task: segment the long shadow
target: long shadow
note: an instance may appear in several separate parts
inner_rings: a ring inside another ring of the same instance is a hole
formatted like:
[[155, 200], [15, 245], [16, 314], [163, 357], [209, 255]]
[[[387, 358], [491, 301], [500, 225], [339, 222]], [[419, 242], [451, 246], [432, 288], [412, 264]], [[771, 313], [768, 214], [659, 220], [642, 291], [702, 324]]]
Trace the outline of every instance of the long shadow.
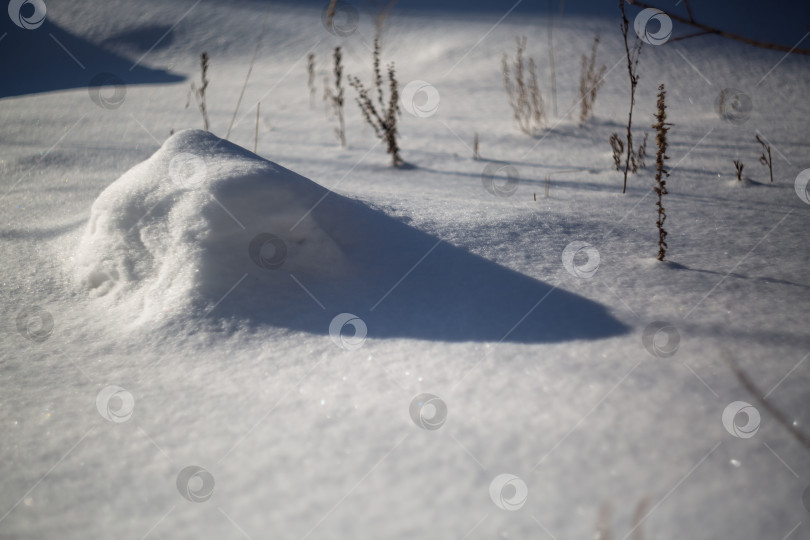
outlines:
[[[99, 87], [114, 84], [120, 85], [170, 83], [185, 80], [185, 76], [147, 67], [140, 64], [134, 66], [135, 60], [120, 56], [70, 33], [53, 23], [46, 20], [39, 28], [28, 30], [17, 27], [5, 11], [0, 18], [0, 36], [5, 35], [0, 44], [0, 69], [3, 74], [0, 84], [0, 98], [77, 88]], [[156, 34], [147, 28], [119, 39], [151, 39]], [[163, 41], [172, 39], [170, 33]]]
[[[588, 299], [506, 268], [412, 227], [361, 202], [338, 195], [305, 178], [212, 135], [186, 131], [180, 137], [205, 137], [203, 144], [197, 139], [193, 151], [220, 165], [231, 159], [261, 161], [260, 173], [218, 180], [209, 186], [212, 200], [200, 209], [200, 217], [211, 225], [189, 264], [196, 280], [194, 291], [200, 307], [217, 304], [206, 319], [256, 328], [270, 326], [327, 335], [334, 316], [348, 312], [364, 320], [370, 338], [408, 338], [428, 340], [534, 343], [601, 339], [625, 333], [630, 329], [609, 314], [605, 307]], [[285, 246], [273, 245], [271, 253], [256, 262], [266, 243], [251, 255], [250, 246], [261, 233], [280, 237]], [[154, 208], [152, 215], [171, 210], [172, 200], [166, 199], [167, 208]], [[343, 330], [352, 336], [351, 324]]]
[[798, 287], [808, 289], [810, 289], [810, 286], [807, 285], [786, 280], [768, 277], [755, 277], [733, 272], [728, 273], [705, 269], [695, 268], [678, 263], [671, 262], [667, 265], [676, 270], [683, 270], [716, 275], [748, 280], [753, 280], [765, 283], [773, 283]]

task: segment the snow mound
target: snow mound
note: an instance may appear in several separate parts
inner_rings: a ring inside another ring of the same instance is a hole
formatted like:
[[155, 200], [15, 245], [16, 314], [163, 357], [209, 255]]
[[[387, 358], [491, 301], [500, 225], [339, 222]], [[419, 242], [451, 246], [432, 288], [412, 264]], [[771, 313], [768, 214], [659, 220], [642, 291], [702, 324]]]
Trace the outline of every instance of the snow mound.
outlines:
[[609, 315], [601, 305], [498, 265], [424, 233], [362, 203], [334, 193], [308, 179], [204, 131], [192, 130], [173, 135], [152, 157], [132, 168], [102, 192], [92, 207], [90, 219], [75, 258], [77, 279], [83, 291], [110, 310], [123, 310], [124, 326], [178, 324], [197, 329], [202, 319], [275, 327], [332, 335], [337, 321], [360, 318], [369, 338], [394, 337], [462, 341], [556, 341], [578, 338], [597, 339], [625, 332], [627, 328]]
[[79, 280], [92, 296], [105, 296], [115, 301], [124, 301], [142, 317], [211, 309], [210, 300], [221, 297], [227, 290], [220, 287], [230, 281], [232, 285], [245, 274], [271, 282], [280, 275], [264, 270], [285, 266], [288, 272], [327, 275], [336, 275], [347, 268], [345, 256], [332, 238], [313, 220], [310, 210], [327, 191], [313, 182], [204, 131], [190, 130], [175, 134], [150, 158], [134, 167], [105, 189], [92, 206], [90, 219], [76, 256]]

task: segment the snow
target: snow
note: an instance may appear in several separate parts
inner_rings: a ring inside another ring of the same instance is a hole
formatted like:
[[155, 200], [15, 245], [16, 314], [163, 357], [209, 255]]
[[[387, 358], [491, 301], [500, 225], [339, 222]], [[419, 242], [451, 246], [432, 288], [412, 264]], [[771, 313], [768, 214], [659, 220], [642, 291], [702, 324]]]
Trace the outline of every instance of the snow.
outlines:
[[[75, 257], [79, 280], [92, 296], [107, 296], [110, 305], [126, 309], [139, 322], [194, 317], [213, 309], [222, 284], [250, 274], [249, 287], [272, 298], [273, 304], [265, 309], [278, 309], [287, 304], [283, 292], [288, 284], [275, 279], [271, 270], [284, 266], [288, 272], [324, 278], [349, 273], [345, 252], [353, 246], [340, 246], [335, 239], [342, 225], [334, 222], [351, 210], [332, 201], [308, 211], [328, 193], [323, 187], [202, 130], [187, 130], [171, 136], [155, 154], [109, 185], [94, 202], [86, 230]], [[286, 241], [268, 231], [283, 233]], [[228, 208], [238, 212], [238, 219]]]
[[[629, 535], [637, 502], [646, 501], [643, 538], [805, 538], [808, 530], [810, 455], [759, 401], [762, 397], [807, 433], [810, 372], [807, 173], [810, 70], [804, 58], [705, 36], [642, 49], [636, 137], [650, 130], [657, 86], [666, 82], [670, 131], [667, 261], [657, 261], [652, 168], [630, 177], [625, 195], [607, 143], [611, 132], [622, 132], [629, 101], [616, 13], [595, 2], [568, 6], [556, 26], [558, 114], [551, 110], [546, 9], [521, 5], [497, 24], [510, 6], [398, 5], [387, 18], [382, 62], [395, 61], [400, 87], [426, 99], [403, 107], [400, 144], [409, 167], [395, 171], [346, 90], [347, 148], [340, 148], [320, 96], [334, 45], [343, 46], [346, 72], [368, 82], [375, 11], [358, 3], [359, 27], [343, 38], [324, 30], [321, 4], [118, 1], [51, 2], [43, 25], [29, 31], [0, 16], [0, 65], [8, 76], [0, 84], [0, 152], [3, 336], [0, 365], [0, 537], [264, 538], [592, 538], [609, 504], [613, 538]], [[500, 79], [500, 56], [513, 50], [515, 35], [529, 35], [527, 52], [537, 60], [550, 123], [541, 136], [530, 138], [516, 130]], [[577, 126], [579, 60], [600, 32], [599, 61], [609, 68], [592, 120]], [[195, 103], [184, 109], [203, 49], [210, 53], [208, 103], [212, 133], [203, 133]], [[786, 7], [763, 14], [762, 27], [783, 29], [780, 41], [791, 47], [803, 37], [798, 15]], [[719, 93], [727, 87], [747, 94], [753, 107], [732, 123], [714, 110]], [[224, 139], [268, 8], [267, 28], [229, 140]], [[774, 147], [774, 184], [758, 159], [757, 131]], [[317, 54], [317, 100], [310, 106], [305, 65], [308, 52]], [[762, 392], [754, 397], [728, 367], [738, 364]], [[721, 25], [724, 7], [694, 5]], [[735, 180], [734, 159], [745, 162], [745, 186]], [[253, 152], [256, 106], [261, 99], [258, 150]], [[482, 160], [472, 160], [473, 134], [480, 137]]]

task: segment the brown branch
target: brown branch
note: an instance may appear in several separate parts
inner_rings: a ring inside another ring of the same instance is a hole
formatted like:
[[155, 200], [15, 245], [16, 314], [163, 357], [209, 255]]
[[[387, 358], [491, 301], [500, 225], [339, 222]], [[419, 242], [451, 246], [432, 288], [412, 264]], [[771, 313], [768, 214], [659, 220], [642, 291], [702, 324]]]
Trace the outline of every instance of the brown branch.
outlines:
[[631, 4], [643, 8], [647, 8], [656, 9], [663, 12], [673, 20], [689, 25], [702, 30], [707, 33], [716, 34], [725, 38], [737, 41], [761, 48], [804, 55], [810, 55], [810, 49], [801, 49], [796, 46], [792, 47], [761, 41], [728, 32], [702, 24], [692, 19], [679, 16], [638, 0], [626, 0]]
[[715, 34], [715, 32], [703, 31], [699, 31], [701, 32], [697, 32], [690, 34], [669, 39], [668, 42], [673, 42], [700, 36], [702, 35]]
[[694, 22], [694, 16], [693, 16], [689, 2], [689, 0], [684, 0], [684, 3], [690, 20]]

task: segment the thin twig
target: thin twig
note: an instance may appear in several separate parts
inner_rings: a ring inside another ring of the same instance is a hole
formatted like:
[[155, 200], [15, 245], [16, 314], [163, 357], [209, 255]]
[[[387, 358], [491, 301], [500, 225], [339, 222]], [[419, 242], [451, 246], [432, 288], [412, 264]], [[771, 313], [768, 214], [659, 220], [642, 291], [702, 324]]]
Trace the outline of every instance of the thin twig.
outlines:
[[250, 77], [260, 46], [262, 38], [265, 32], [270, 13], [270, 7], [268, 7], [263, 24], [262, 29], [258, 37], [251, 62], [244, 81], [235, 109], [226, 134], [225, 139], [228, 140], [236, 117], [238, 113], [244, 93]]
[[810, 450], [810, 439], [803, 432], [799, 430], [787, 416], [769, 402], [764, 399], [762, 390], [757, 388], [748, 375], [741, 369], [732, 356], [730, 352], [724, 351], [722, 355], [723, 358], [739, 381], [757, 402], [766, 410], [784, 427], [791, 433], [795, 439], [807, 449]]
[[803, 55], [810, 55], [810, 49], [793, 48], [773, 43], [761, 41], [725, 31], [697, 22], [696, 20], [679, 16], [668, 11], [637, 0], [626, 0], [632, 4], [644, 8], [656, 9], [663, 12], [669, 17], [674, 20], [694, 27], [702, 30], [706, 33], [715, 34], [725, 38], [737, 41], [761, 48], [786, 52], [791, 52]]

